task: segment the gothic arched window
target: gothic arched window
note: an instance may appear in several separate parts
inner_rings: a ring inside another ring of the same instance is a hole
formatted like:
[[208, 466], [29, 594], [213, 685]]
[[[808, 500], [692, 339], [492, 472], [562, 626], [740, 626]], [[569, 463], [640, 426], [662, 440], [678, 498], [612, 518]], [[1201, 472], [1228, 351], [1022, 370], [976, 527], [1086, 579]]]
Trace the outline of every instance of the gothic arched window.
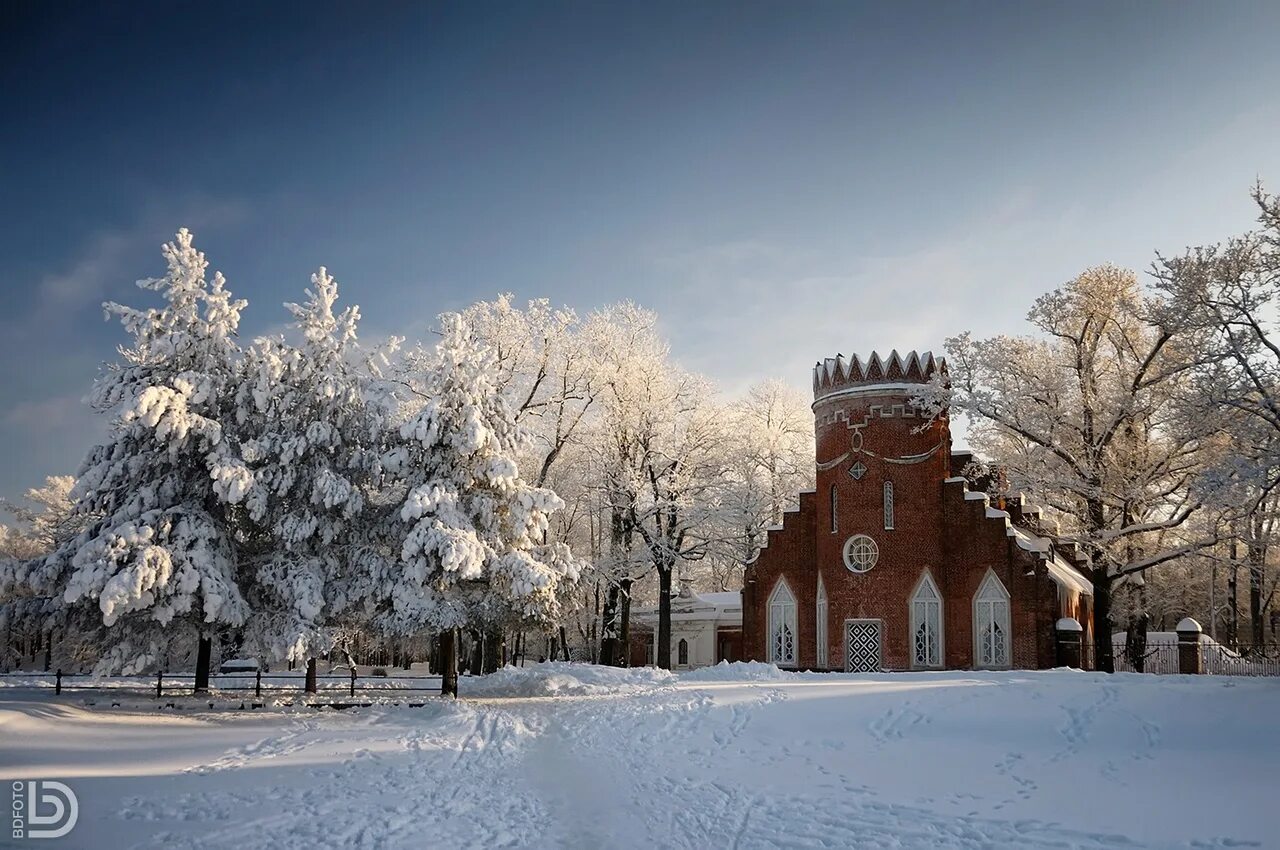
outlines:
[[931, 576], [926, 572], [920, 581], [912, 598], [910, 617], [913, 653], [913, 667], [939, 667], [943, 665], [942, 644], [942, 604], [941, 595]]
[[1004, 668], [1010, 666], [1010, 595], [993, 571], [989, 571], [974, 598], [974, 622], [975, 666], [986, 668]]
[[769, 599], [768, 614], [769, 660], [775, 664], [785, 666], [794, 666], [796, 662], [796, 646], [797, 638], [795, 597], [791, 592], [784, 579], [780, 579]]
[[682, 638], [678, 644], [678, 660], [677, 662], [679, 666], [688, 666], [689, 661], [688, 656], [689, 654], [688, 649], [689, 649], [687, 640]]

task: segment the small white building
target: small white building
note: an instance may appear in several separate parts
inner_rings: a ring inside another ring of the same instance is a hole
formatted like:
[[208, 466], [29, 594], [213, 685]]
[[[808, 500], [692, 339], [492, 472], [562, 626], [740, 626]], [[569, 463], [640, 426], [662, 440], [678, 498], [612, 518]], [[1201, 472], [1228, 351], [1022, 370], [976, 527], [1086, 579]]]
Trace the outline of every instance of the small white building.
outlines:
[[[693, 592], [690, 580], [682, 580], [679, 593], [671, 600], [672, 631], [670, 669], [685, 670], [714, 665], [723, 660], [736, 661], [742, 658], [742, 601], [740, 591], [707, 593]], [[655, 605], [632, 610], [633, 665], [642, 660], [638, 657], [643, 647], [643, 662], [648, 665], [656, 664], [656, 634], [658, 627], [658, 610]]]

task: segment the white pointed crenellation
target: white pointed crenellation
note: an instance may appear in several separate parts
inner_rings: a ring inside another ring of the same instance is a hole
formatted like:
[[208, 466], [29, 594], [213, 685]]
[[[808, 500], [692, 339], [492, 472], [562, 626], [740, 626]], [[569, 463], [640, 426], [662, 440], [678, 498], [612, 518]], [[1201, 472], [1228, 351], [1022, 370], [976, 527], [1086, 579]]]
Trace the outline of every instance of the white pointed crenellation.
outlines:
[[813, 374], [813, 388], [816, 395], [826, 395], [828, 391], [850, 384], [902, 383], [923, 383], [929, 381], [934, 373], [946, 371], [945, 359], [936, 356], [929, 350], [922, 354], [913, 350], [902, 356], [895, 348], [884, 359], [874, 350], [864, 363], [856, 354], [847, 359], [842, 353], [815, 363]]

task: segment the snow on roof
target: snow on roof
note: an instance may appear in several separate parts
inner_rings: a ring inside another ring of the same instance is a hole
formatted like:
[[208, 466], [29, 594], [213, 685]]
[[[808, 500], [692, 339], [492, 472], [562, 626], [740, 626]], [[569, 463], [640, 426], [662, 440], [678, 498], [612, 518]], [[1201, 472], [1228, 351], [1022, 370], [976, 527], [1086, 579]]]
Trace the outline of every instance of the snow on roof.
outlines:
[[1078, 571], [1060, 559], [1056, 555], [1052, 555], [1047, 560], [1048, 571], [1051, 579], [1061, 587], [1065, 587], [1073, 590], [1083, 596], [1093, 596], [1092, 583]]
[[730, 605], [737, 605], [741, 603], [741, 593], [736, 591], [729, 592], [695, 593], [698, 599], [718, 607]]
[[[742, 614], [741, 593], [736, 591], [722, 592], [695, 593], [691, 596], [672, 596], [672, 620], [711, 620], [740, 622]], [[659, 610], [656, 605], [633, 608], [632, 617], [640, 621], [656, 619]]]
[[1010, 530], [1020, 548], [1040, 554], [1046, 561], [1050, 578], [1061, 587], [1067, 588], [1085, 596], [1093, 596], [1092, 583], [1081, 573], [1057, 555], [1049, 539], [1036, 537], [1024, 530], [1012, 525]]

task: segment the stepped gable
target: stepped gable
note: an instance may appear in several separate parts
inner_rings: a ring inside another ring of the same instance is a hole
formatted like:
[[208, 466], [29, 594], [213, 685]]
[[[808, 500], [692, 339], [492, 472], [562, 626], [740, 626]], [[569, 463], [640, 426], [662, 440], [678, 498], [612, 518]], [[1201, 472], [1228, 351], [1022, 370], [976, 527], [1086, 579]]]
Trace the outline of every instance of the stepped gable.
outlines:
[[815, 400], [848, 387], [892, 383], [927, 383], [935, 373], [947, 374], [945, 359], [934, 355], [928, 351], [920, 354], [913, 350], [903, 357], [895, 349], [884, 359], [874, 350], [868, 359], [863, 362], [856, 354], [849, 360], [841, 354], [816, 363], [813, 372], [813, 388]]

